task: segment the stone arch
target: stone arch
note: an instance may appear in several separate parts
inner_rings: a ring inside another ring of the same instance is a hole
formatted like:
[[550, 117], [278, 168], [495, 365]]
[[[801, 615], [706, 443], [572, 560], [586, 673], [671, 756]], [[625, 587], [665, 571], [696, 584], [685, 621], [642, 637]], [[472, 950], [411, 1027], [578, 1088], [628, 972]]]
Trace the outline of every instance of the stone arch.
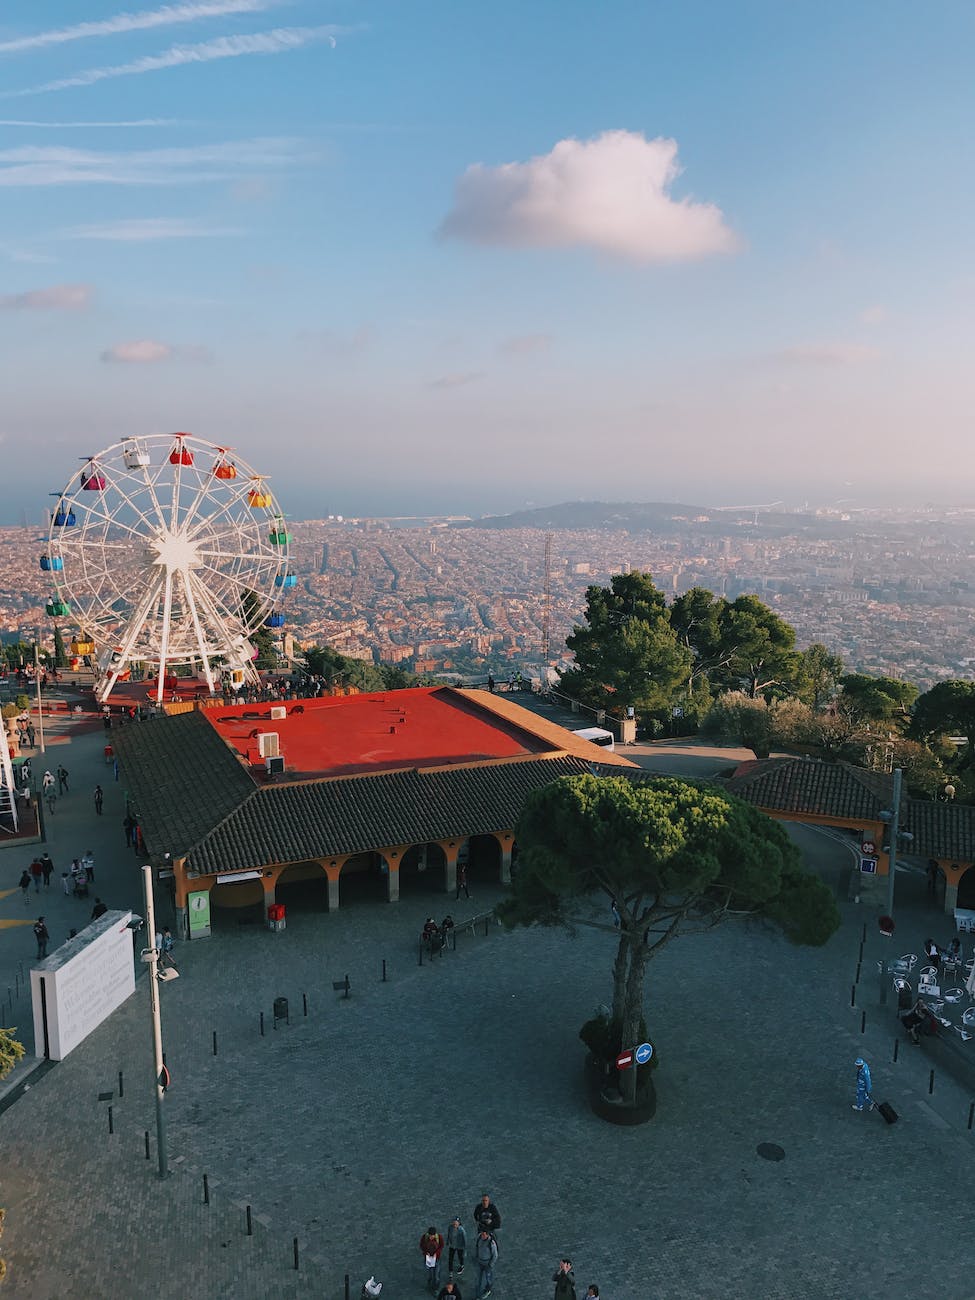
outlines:
[[[448, 873], [452, 875], [460, 840], [453, 842], [429, 842], [407, 846], [401, 855], [399, 862], [399, 880], [401, 890], [416, 894], [441, 893], [446, 889]], [[447, 849], [447, 843], [452, 843], [454, 847]]]

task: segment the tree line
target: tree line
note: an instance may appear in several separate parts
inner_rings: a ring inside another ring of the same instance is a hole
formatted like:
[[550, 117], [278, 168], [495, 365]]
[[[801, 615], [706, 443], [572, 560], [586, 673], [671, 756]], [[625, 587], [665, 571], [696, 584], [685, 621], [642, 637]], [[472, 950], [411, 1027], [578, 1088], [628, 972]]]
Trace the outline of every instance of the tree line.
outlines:
[[698, 586], [668, 602], [647, 571], [614, 575], [609, 585], [588, 587], [583, 621], [566, 640], [576, 662], [562, 676], [560, 689], [585, 705], [620, 717], [631, 706], [648, 737], [702, 732], [722, 742], [742, 744], [765, 758], [772, 748], [783, 747], [876, 768], [902, 767], [913, 794], [975, 802], [975, 681], [943, 680], [924, 693], [905, 679], [846, 672], [842, 658], [821, 643], [797, 650], [795, 629], [753, 594], [729, 600]]

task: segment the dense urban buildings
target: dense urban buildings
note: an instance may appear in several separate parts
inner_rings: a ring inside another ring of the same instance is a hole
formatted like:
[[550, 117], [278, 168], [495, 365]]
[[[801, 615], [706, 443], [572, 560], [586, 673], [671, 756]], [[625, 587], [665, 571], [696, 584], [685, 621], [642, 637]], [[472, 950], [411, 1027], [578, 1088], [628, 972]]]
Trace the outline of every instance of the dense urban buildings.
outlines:
[[[842, 656], [849, 670], [906, 677], [924, 689], [941, 678], [966, 676], [970, 670], [975, 591], [968, 583], [975, 551], [975, 512], [943, 509], [846, 512], [812, 509], [792, 514], [659, 507], [656, 528], [612, 527], [614, 507], [604, 507], [605, 527], [500, 527], [493, 521], [354, 519], [333, 518], [294, 523], [294, 569], [300, 581], [285, 603], [286, 628], [298, 645], [325, 644], [347, 655], [427, 673], [473, 675], [541, 670], [565, 662], [564, 639], [581, 615], [587, 586], [629, 569], [649, 569], [659, 587], [673, 596], [698, 585], [732, 598], [746, 592], [756, 593], [797, 630], [799, 646], [818, 640]], [[37, 562], [45, 540], [37, 528], [0, 528], [0, 636], [31, 640], [36, 626], [48, 640], [53, 632], [44, 608], [51, 589]]]

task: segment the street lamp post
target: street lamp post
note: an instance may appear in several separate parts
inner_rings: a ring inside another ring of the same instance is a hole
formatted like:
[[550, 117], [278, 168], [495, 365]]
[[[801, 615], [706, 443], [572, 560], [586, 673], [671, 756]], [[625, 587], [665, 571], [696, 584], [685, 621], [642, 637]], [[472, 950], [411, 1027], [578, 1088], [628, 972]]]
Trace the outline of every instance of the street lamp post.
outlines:
[[149, 964], [149, 978], [154, 1068], [154, 1079], [159, 1177], [163, 1178], [168, 1175], [168, 1158], [164, 1112], [163, 1108], [165, 1069], [163, 1060], [161, 1023], [158, 982], [159, 978], [159, 951], [156, 944], [152, 874], [152, 867], [146, 864], [142, 869], [143, 875], [146, 921], [150, 946], [143, 952], [143, 959]]
[[39, 656], [39, 627], [35, 631], [34, 654], [35, 678], [38, 718], [38, 728], [41, 754], [45, 754], [45, 739], [42, 706], [41, 683]]
[[889, 839], [888, 864], [887, 915], [893, 918], [895, 886], [895, 877], [899, 831], [900, 808], [902, 787], [902, 768], [894, 768], [893, 773], [893, 784], [892, 807], [889, 825], [890, 831]]

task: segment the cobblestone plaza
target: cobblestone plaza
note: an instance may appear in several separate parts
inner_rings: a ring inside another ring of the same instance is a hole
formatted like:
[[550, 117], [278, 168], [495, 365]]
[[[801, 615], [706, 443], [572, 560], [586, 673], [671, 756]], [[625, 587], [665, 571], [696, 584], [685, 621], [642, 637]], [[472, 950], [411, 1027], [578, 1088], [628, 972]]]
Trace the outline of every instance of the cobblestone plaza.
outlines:
[[[146, 985], [62, 1064], [28, 1080], [33, 1085], [0, 1116], [7, 1294], [25, 1300], [151, 1297], [161, 1291], [195, 1297], [313, 1296], [341, 1300], [346, 1272], [354, 1295], [371, 1272], [392, 1300], [423, 1293], [419, 1233], [459, 1213], [468, 1225], [476, 1197], [488, 1189], [504, 1217], [494, 1296], [510, 1300], [546, 1293], [559, 1256], [571, 1255], [582, 1290], [592, 1280], [609, 1300], [681, 1297], [898, 1297], [932, 1282], [963, 1295], [972, 1289], [963, 1226], [956, 1246], [947, 1199], [936, 1266], [930, 1244], [931, 1188], [964, 1189], [973, 1134], [967, 1128], [969, 1092], [939, 1068], [930, 1095], [927, 1054], [903, 1045], [893, 1064], [894, 1010], [878, 1006], [874, 918], [845, 901], [843, 927], [823, 951], [796, 949], [765, 928], [733, 925], [671, 945], [650, 968], [647, 1019], [660, 1055], [658, 1116], [637, 1130], [609, 1127], [590, 1114], [583, 1095], [578, 1027], [608, 995], [613, 945], [600, 933], [478, 932], [433, 964], [418, 965], [415, 939], [424, 915], [452, 910], [457, 918], [489, 909], [500, 894], [480, 888], [469, 904], [438, 894], [405, 896], [399, 904], [353, 903], [333, 915], [291, 908], [284, 934], [220, 918], [212, 939], [178, 946], [181, 979], [162, 988], [165, 1048], [174, 1083], [166, 1099], [172, 1175], [157, 1178]], [[98, 890], [111, 906], [140, 906], [137, 860], [121, 848], [121, 786], [106, 785], [106, 817], [95, 819], [86, 791], [105, 775], [94, 736], [64, 748], [74, 793], [57, 812], [50, 842], [55, 860], [94, 839]], [[888, 1129], [877, 1116], [852, 1113], [853, 1059], [862, 1052], [872, 1063], [876, 1096], [894, 1102], [902, 1121]], [[4, 975], [34, 953], [30, 928], [2, 931]], [[56, 945], [64, 909], [84, 905], [43, 896]], [[851, 996], [864, 920], [871, 921], [855, 1007]], [[907, 893], [900, 925], [924, 927], [927, 918]], [[273, 999], [289, 1000], [290, 1023], [271, 1028]], [[21, 862], [8, 853], [0, 860], [7, 887], [15, 885]], [[765, 1142], [782, 1147], [784, 1159], [764, 1160], [756, 1149]], [[474, 1294], [470, 1265], [461, 1281], [465, 1298]], [[6, 917], [22, 906], [13, 894], [3, 900]], [[331, 986], [349, 974], [349, 999]], [[248, 1203], [255, 1233], [245, 1235]]]

